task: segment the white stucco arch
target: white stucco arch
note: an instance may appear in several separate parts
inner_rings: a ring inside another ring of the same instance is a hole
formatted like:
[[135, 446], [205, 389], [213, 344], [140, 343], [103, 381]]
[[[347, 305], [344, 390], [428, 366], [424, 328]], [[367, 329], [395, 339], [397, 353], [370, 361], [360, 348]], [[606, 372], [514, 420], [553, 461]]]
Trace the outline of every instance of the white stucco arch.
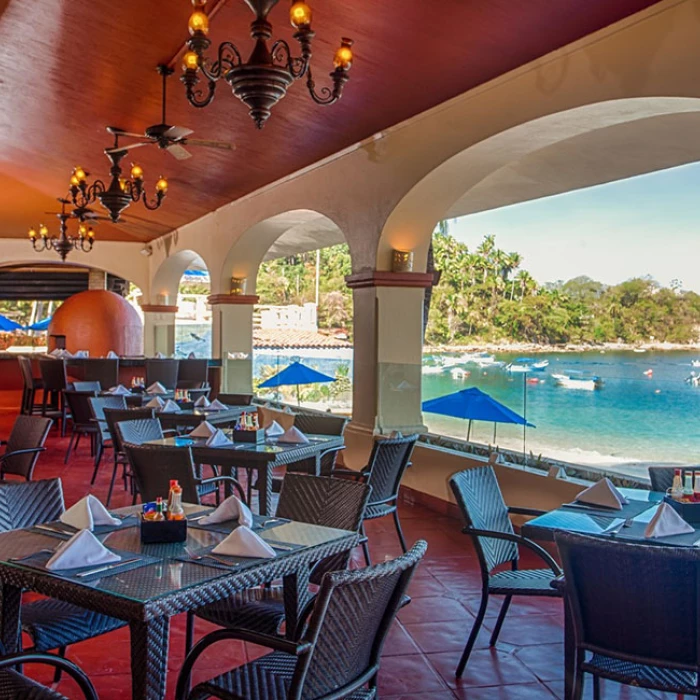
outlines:
[[154, 274], [151, 289], [151, 303], [157, 303], [158, 297], [167, 296], [170, 304], [175, 304], [181, 279], [185, 271], [194, 264], [199, 264], [207, 268], [206, 263], [199, 254], [193, 250], [185, 249], [173, 253], [162, 261]]

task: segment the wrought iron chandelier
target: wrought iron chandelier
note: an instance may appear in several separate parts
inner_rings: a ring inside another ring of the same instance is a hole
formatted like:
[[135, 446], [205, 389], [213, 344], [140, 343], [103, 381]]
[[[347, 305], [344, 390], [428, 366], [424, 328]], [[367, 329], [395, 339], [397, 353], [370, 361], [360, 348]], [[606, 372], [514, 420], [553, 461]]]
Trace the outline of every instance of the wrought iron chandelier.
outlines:
[[[209, 19], [204, 9], [206, 0], [193, 0], [194, 8], [188, 24], [191, 37], [188, 41], [188, 49], [183, 58], [183, 74], [181, 79], [185, 86], [188, 101], [195, 107], [203, 108], [210, 104], [214, 96], [217, 82], [222, 79], [229, 83], [235, 95], [248, 106], [250, 115], [258, 128], [262, 128], [271, 113], [271, 108], [286, 95], [287, 89], [294, 81], [305, 77], [307, 88], [314, 102], [321, 105], [331, 105], [340, 99], [353, 59], [351, 39], [343, 38], [334, 56], [334, 70], [330, 73], [332, 87], [323, 87], [317, 92], [310, 66], [311, 44], [315, 34], [311, 28], [312, 13], [310, 7], [302, 0], [292, 0], [290, 11], [290, 22], [296, 30], [293, 36], [300, 46], [300, 56], [294, 57], [288, 43], [280, 38], [268, 48], [268, 42], [272, 37], [272, 26], [266, 17], [279, 0], [244, 0], [256, 16], [249, 31], [255, 43], [248, 60], [244, 62], [237, 47], [230, 40], [220, 44], [213, 61], [203, 55], [211, 44], [209, 34]], [[206, 90], [197, 87], [202, 74], [208, 83]]]
[[84, 211], [97, 200], [107, 210], [112, 223], [119, 223], [122, 212], [131, 204], [140, 200], [148, 210], [155, 210], [160, 207], [168, 189], [168, 181], [161, 175], [155, 185], [155, 198], [150, 201], [144, 187], [144, 172], [140, 165], [132, 164], [129, 178], [123, 177], [121, 161], [128, 153], [129, 147], [119, 146], [119, 130], [108, 127], [107, 130], [115, 136], [114, 147], [106, 149], [105, 153], [111, 162], [110, 174], [111, 178], [108, 185], [98, 179], [88, 184], [89, 173], [81, 167], [77, 167], [73, 170], [70, 180], [70, 200], [77, 210]]
[[74, 213], [66, 211], [66, 207], [70, 204], [69, 200], [62, 198], [58, 200], [61, 204], [61, 212], [56, 215], [60, 222], [59, 235], [50, 235], [47, 227], [42, 223], [37, 229], [33, 227], [29, 229], [28, 235], [35, 251], [40, 252], [47, 250], [55, 250], [64, 262], [70, 251], [77, 250], [88, 252], [92, 250], [95, 238], [95, 233], [92, 227], [81, 221], [78, 221], [78, 234], [73, 236], [68, 235], [68, 220], [74, 217]]

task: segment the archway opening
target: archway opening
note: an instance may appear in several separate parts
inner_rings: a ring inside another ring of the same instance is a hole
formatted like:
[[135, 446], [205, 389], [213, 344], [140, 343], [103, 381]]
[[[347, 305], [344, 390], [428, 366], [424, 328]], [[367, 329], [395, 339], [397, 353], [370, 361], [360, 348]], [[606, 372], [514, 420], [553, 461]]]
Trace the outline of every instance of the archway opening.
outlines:
[[202, 259], [198, 258], [190, 263], [188, 267], [183, 273], [178, 287], [177, 300], [178, 311], [176, 316], [175, 335], [175, 357], [187, 357], [191, 355], [202, 358], [211, 356], [212, 342], [212, 313], [208, 300], [211, 290], [209, 273]]

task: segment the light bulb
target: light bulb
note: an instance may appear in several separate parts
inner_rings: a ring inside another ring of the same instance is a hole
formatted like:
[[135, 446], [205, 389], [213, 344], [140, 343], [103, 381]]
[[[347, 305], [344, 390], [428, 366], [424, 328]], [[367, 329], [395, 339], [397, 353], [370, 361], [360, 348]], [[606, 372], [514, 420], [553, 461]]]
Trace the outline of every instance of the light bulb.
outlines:
[[168, 188], [168, 184], [167, 179], [161, 176], [157, 182], [155, 186], [158, 193], [165, 194]]
[[85, 237], [87, 232], [87, 228], [84, 224], [80, 224], [78, 228], [78, 234], [80, 238], [84, 238]]
[[71, 187], [79, 187], [80, 183], [80, 181], [77, 176], [73, 174], [70, 179], [70, 183]]
[[31, 227], [28, 232], [28, 235], [29, 239], [34, 240], [37, 238], [37, 232], [35, 228]]
[[[79, 183], [86, 180], [87, 174], [82, 167], [78, 166], [73, 170], [73, 176], [77, 179]], [[72, 182], [72, 177], [71, 180]]]
[[127, 190], [127, 183], [125, 179], [123, 178], [119, 178], [119, 183], [120, 189], [124, 192], [128, 191]]
[[189, 30], [191, 35], [200, 32], [206, 35], [209, 33], [209, 20], [206, 14], [202, 11], [197, 9], [192, 14], [189, 19], [188, 24]]
[[198, 70], [199, 66], [199, 59], [197, 54], [193, 51], [187, 51], [183, 56], [183, 70]]
[[87, 231], [87, 238], [91, 240], [94, 239], [95, 235], [94, 229], [91, 227], [89, 227]]
[[297, 0], [292, 3], [290, 10], [290, 21], [293, 27], [298, 28], [296, 29], [306, 28], [310, 26], [312, 19], [312, 12], [310, 7], [306, 3], [301, 0]]
[[353, 58], [353, 53], [351, 48], [353, 44], [352, 39], [343, 38], [341, 41], [341, 45], [336, 51], [333, 62], [335, 67], [347, 71], [351, 67]]
[[192, 0], [192, 5], [196, 8], [203, 8], [206, 4], [206, 0]]
[[43, 224], [41, 224], [39, 228], [39, 233], [42, 238], [46, 238], [48, 235], [48, 231], [47, 227]]
[[142, 180], [144, 175], [144, 171], [143, 171], [142, 167], [137, 164], [132, 164], [131, 173], [131, 178], [134, 180]]

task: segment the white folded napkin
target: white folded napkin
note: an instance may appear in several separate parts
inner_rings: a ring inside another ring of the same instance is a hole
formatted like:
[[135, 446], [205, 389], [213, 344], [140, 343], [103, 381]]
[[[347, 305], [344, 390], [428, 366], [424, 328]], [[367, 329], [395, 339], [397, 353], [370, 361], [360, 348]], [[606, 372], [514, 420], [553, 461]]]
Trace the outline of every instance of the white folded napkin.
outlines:
[[120, 384], [110, 388], [107, 393], [114, 395], [130, 395], [130, 392], [127, 388]]
[[61, 357], [63, 354], [63, 350], [58, 348], [56, 348], [48, 354], [52, 356], [53, 357]]
[[196, 400], [194, 404], [195, 407], [209, 407], [210, 403], [207, 397], [203, 395]]
[[203, 421], [193, 430], [189, 433], [189, 437], [202, 438], [209, 438], [216, 433], [217, 429], [207, 421]]
[[163, 408], [165, 403], [161, 397], [156, 395], [149, 401], [145, 405], [145, 407], [158, 409], [159, 410]]
[[275, 551], [263, 540], [249, 528], [241, 525], [237, 528], [213, 549], [212, 553], [232, 556], [256, 558], [274, 558], [276, 555]]
[[231, 440], [226, 437], [222, 430], [218, 429], [206, 440], [206, 446], [213, 447], [219, 447], [233, 444]]
[[94, 496], [90, 494], [80, 500], [64, 512], [60, 517], [60, 521], [77, 529], [82, 530], [82, 529], [93, 530], [95, 526], [104, 525], [121, 526], [122, 521], [112, 516], [101, 502]]
[[111, 350], [107, 353], [106, 358], [109, 359], [118, 359], [118, 354], [112, 350]]
[[213, 400], [215, 401], [210, 402], [210, 404], [206, 407], [210, 410], [215, 411], [223, 410], [227, 410], [228, 407], [217, 399]]
[[265, 429], [265, 432], [268, 437], [277, 437], [285, 434], [285, 432], [281, 425], [274, 419], [271, 424]]
[[646, 538], [655, 538], [690, 533], [694, 532], [694, 528], [685, 521], [677, 512], [674, 508], [667, 503], [661, 503], [656, 512], [646, 527], [644, 534]]
[[74, 358], [88, 358], [89, 356], [89, 351], [87, 350], [79, 350], [74, 354]]
[[159, 382], [154, 382], [146, 389], [146, 393], [151, 394], [164, 394], [168, 393], [166, 388]]
[[176, 413], [181, 412], [180, 406], [172, 400], [168, 399], [164, 404], [160, 410], [161, 413]]
[[83, 529], [66, 541], [61, 543], [46, 564], [46, 569], [51, 570], [69, 569], [117, 562], [121, 560], [120, 556], [104, 547], [102, 543], [88, 529]]
[[196, 359], [196, 356], [194, 352], [190, 352], [188, 356], [187, 355], [187, 359]]
[[241, 526], [251, 527], [253, 523], [253, 516], [248, 506], [235, 496], [230, 496], [223, 501], [212, 513], [198, 521], [199, 524], [207, 525], [219, 523], [230, 520], [237, 520]]
[[575, 501], [585, 504], [601, 506], [617, 510], [621, 510], [623, 505], [628, 503], [627, 499], [621, 494], [607, 477], [605, 477], [590, 487], [581, 492], [576, 496]]
[[289, 443], [296, 444], [307, 444], [310, 442], [308, 438], [299, 429], [294, 426], [292, 426], [278, 438], [279, 442]]
[[155, 358], [158, 359], [164, 359], [165, 357], [165, 355], [161, 352], [160, 351], [155, 354]]
[[284, 413], [289, 414], [293, 414], [293, 413], [292, 409], [288, 406], [285, 406], [283, 410]]

